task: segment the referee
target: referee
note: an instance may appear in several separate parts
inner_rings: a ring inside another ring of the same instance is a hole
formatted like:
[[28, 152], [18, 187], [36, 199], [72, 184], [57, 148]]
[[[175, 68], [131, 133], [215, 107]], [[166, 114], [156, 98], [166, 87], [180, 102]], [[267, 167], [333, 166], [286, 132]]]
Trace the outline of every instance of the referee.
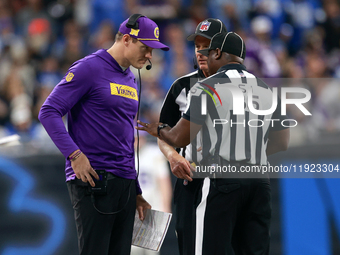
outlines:
[[[202, 129], [202, 147], [203, 159], [200, 163], [200, 168], [214, 165], [239, 167], [246, 165], [267, 165], [267, 155], [288, 149], [289, 130], [279, 124], [283, 118], [280, 114], [280, 102], [278, 98], [278, 106], [274, 113], [265, 115], [256, 115], [249, 109], [248, 100], [244, 100], [244, 114], [234, 114], [238, 109], [234, 108], [238, 100], [247, 99], [251, 91], [254, 107], [258, 110], [268, 110], [272, 104], [272, 90], [262, 81], [247, 71], [242, 63], [245, 56], [245, 46], [241, 37], [234, 32], [216, 34], [211, 40], [209, 48], [199, 52], [208, 56], [208, 65], [211, 76], [197, 83], [190, 91], [190, 101], [188, 109], [181, 119], [173, 128], [161, 123], [146, 124], [139, 122], [142, 126], [138, 128], [158, 137], [174, 147], [185, 147], [197, 133]], [[258, 178], [242, 178], [232, 175], [236, 178], [215, 178], [211, 175], [203, 181], [201, 196], [203, 202], [198, 205], [196, 211], [196, 221], [195, 252], [186, 254], [204, 255], [217, 254], [269, 254], [271, 207], [271, 195], [269, 178], [265, 175]], [[242, 94], [244, 97], [234, 98], [235, 91]], [[255, 120], [258, 124], [249, 125], [249, 120]], [[225, 120], [221, 124], [213, 120]]]
[[[200, 132], [197, 137], [187, 146], [176, 150], [165, 142], [158, 139], [159, 148], [169, 161], [172, 173], [178, 178], [174, 190], [174, 199], [175, 211], [174, 216], [176, 220], [176, 230], [180, 254], [194, 254], [196, 230], [195, 229], [196, 216], [195, 212], [198, 205], [202, 200], [195, 199], [200, 194], [204, 179], [200, 178], [191, 179], [190, 174], [190, 163], [194, 162], [197, 166], [202, 159], [200, 139]], [[186, 40], [194, 41], [195, 49], [195, 57], [197, 64], [198, 70], [181, 77], [174, 82], [167, 94], [162, 107], [160, 115], [160, 122], [169, 124], [171, 127], [175, 126], [185, 112], [187, 105], [187, 96], [191, 87], [198, 81], [204, 79], [209, 76], [207, 61], [207, 57], [198, 52], [198, 51], [209, 47], [211, 38], [217, 33], [228, 31], [224, 24], [218, 19], [209, 18], [199, 23], [194, 33], [189, 36]]]

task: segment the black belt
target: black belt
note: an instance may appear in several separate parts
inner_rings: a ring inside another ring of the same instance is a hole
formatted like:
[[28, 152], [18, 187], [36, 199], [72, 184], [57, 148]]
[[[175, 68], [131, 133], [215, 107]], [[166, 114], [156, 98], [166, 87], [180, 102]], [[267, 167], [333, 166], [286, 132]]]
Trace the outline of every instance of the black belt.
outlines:
[[219, 165], [223, 166], [222, 165], [240, 166], [253, 165], [248, 163], [247, 164], [247, 160], [239, 161], [230, 161], [226, 160], [223, 158], [219, 156], [211, 156], [207, 158], [200, 161], [199, 165], [203, 166], [207, 166], [215, 164]]

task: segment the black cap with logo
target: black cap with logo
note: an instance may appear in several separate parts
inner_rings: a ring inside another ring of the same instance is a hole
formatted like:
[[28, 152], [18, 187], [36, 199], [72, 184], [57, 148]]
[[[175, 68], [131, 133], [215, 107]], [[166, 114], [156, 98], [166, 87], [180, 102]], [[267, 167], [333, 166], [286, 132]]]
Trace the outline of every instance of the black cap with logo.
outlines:
[[210, 44], [208, 48], [203, 50], [201, 50], [197, 51], [203, 55], [208, 56], [210, 50], [214, 50], [218, 48], [223, 52], [224, 52], [235, 55], [243, 59], [245, 58], [246, 50], [246, 48], [243, 40], [237, 33], [231, 32], [227, 32], [229, 33], [223, 32], [225, 33], [219, 33], [215, 35], [211, 38], [211, 40]]
[[209, 39], [211, 39], [215, 34], [223, 32], [227, 32], [227, 30], [224, 24], [218, 19], [209, 18], [205, 20], [201, 22], [200, 22], [196, 28], [195, 33], [188, 36], [186, 40], [191, 41], [195, 40], [195, 37], [199, 35]]

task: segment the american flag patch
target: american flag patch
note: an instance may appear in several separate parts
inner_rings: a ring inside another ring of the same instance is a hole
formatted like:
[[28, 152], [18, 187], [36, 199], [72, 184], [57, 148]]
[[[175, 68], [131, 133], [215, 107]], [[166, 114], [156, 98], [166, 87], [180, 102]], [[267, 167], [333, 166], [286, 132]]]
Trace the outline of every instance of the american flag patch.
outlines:
[[204, 31], [208, 31], [208, 30], [210, 26], [211, 22], [207, 21], [206, 21], [202, 22], [202, 23], [199, 29], [199, 30], [203, 32]]

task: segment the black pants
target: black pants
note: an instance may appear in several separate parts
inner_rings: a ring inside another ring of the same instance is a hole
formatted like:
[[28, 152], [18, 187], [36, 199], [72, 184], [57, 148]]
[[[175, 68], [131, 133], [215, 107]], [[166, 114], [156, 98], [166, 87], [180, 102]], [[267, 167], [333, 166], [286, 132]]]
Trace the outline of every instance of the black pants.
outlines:
[[183, 179], [177, 179], [174, 191], [174, 210], [175, 208], [174, 216], [176, 220], [176, 230], [179, 248], [180, 254], [183, 255], [195, 254], [195, 244], [196, 222], [196, 209], [201, 200], [201, 190], [203, 183], [203, 179], [195, 179], [194, 178], [192, 182], [188, 182], [185, 186], [183, 183], [185, 183]]
[[104, 215], [96, 211], [92, 203], [91, 198], [88, 192], [88, 187], [79, 185], [73, 181], [67, 182], [69, 193], [73, 207], [78, 237], [79, 255], [130, 255], [134, 219], [136, 208], [136, 197], [135, 180], [126, 179], [117, 177], [116, 178], [108, 180], [107, 195], [101, 196], [95, 196], [95, 204], [98, 209], [103, 212], [114, 212], [124, 208], [123, 210], [118, 213], [111, 215]]
[[245, 254], [250, 255], [258, 255], [269, 254], [271, 207], [271, 193], [269, 179], [196, 179], [183, 186], [183, 180], [178, 179], [176, 184], [174, 197], [176, 209], [176, 229], [178, 237], [179, 247], [181, 255], [241, 255]]

